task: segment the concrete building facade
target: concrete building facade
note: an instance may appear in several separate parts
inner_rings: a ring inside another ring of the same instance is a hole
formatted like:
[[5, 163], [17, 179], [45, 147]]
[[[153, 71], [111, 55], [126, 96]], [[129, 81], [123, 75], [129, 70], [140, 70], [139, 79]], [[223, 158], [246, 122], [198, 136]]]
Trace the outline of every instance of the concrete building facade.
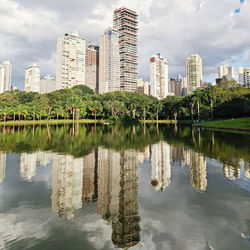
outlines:
[[119, 35], [117, 30], [111, 28], [107, 28], [104, 33], [99, 39], [99, 46], [100, 44], [99, 53], [99, 93], [101, 94], [114, 91], [118, 91], [121, 90], [120, 87], [120, 64], [119, 41]]
[[133, 11], [124, 7], [114, 10], [113, 24], [114, 28], [118, 30], [119, 34], [119, 43], [120, 57], [120, 61], [121, 83], [120, 81], [122, 91], [133, 91], [133, 92], [137, 91], [137, 73], [138, 63], [137, 46], [137, 42], [138, 20], [137, 22], [138, 15]]
[[219, 66], [218, 69], [218, 78], [222, 78], [220, 79], [226, 78], [228, 81], [236, 79], [235, 78], [234, 73], [234, 69], [233, 67], [228, 65], [223, 65], [225, 66]]
[[40, 78], [40, 94], [50, 93], [51, 92], [55, 91], [56, 86], [56, 82], [55, 78], [49, 75], [46, 75]]
[[35, 64], [32, 65], [26, 68], [25, 73], [25, 89], [23, 89], [27, 92], [40, 92], [40, 67]]
[[98, 46], [90, 45], [86, 47], [85, 67], [86, 71], [85, 74], [85, 78], [86, 86], [87, 86], [92, 89], [95, 93], [98, 93], [99, 86], [98, 88], [99, 80], [99, 48]]
[[250, 68], [247, 68], [243, 69], [243, 84], [248, 88], [250, 88]]
[[86, 43], [84, 39], [80, 37], [76, 31], [75, 31], [70, 34], [67, 33], [62, 37], [57, 40], [57, 48], [56, 71], [56, 89], [70, 88], [79, 85], [85, 85], [85, 63]]
[[151, 91], [151, 95], [158, 98], [159, 100], [163, 99], [167, 96], [169, 91], [168, 86], [168, 62], [158, 54], [153, 56], [150, 59], [150, 79]]
[[11, 84], [12, 70], [12, 66], [10, 62], [11, 61], [5, 61], [1, 64], [0, 65], [0, 94], [11, 90]]
[[188, 57], [187, 56], [186, 63], [187, 82], [187, 90], [188, 94], [189, 94], [196, 90], [200, 88], [202, 83], [202, 61], [201, 57], [197, 54], [195, 54]]

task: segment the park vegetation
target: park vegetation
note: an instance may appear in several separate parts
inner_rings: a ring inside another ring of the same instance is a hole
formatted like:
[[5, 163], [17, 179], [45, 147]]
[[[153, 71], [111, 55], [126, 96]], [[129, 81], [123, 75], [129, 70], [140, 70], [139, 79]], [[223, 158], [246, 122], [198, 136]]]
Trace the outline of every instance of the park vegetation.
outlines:
[[238, 87], [226, 88], [222, 86], [212, 86], [198, 90], [192, 94], [185, 97], [169, 96], [162, 100], [149, 96], [134, 92], [124, 92], [118, 91], [105, 94], [95, 94], [88, 86], [79, 85], [69, 89], [70, 88], [55, 91], [51, 93], [42, 95], [34, 92], [12, 91], [0, 95], [0, 121], [18, 121], [52, 120], [73, 120], [88, 119], [116, 121], [125, 119], [136, 120], [189, 120], [193, 121], [198, 120], [223, 119], [245, 117], [250, 117], [250, 89], [243, 87]]

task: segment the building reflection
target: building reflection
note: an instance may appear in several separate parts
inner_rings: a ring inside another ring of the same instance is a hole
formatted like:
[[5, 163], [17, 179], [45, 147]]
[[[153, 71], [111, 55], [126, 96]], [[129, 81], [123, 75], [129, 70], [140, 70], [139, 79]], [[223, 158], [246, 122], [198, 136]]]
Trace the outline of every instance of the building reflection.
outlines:
[[78, 209], [82, 207], [82, 188], [83, 166], [83, 158], [76, 158], [76, 159], [71, 156], [65, 155], [53, 155], [53, 165], [52, 184], [52, 188], [51, 203], [52, 211], [57, 213], [59, 216], [64, 217], [71, 220], [74, 216], [74, 212]]
[[235, 179], [240, 178], [240, 168], [238, 167], [234, 167], [230, 165], [226, 164], [223, 164], [223, 173], [225, 177], [231, 180], [237, 180]]
[[4, 181], [5, 177], [6, 160], [6, 153], [0, 152], [0, 184]]
[[160, 143], [152, 145], [151, 150], [152, 153], [151, 158], [151, 165], [152, 169], [151, 176], [151, 183], [155, 190], [157, 191], [161, 190], [162, 191], [166, 190], [164, 189], [169, 186], [171, 182], [171, 150], [170, 145], [165, 142], [161, 141]]
[[127, 151], [120, 153], [105, 149], [99, 147], [98, 152], [98, 195], [97, 208], [98, 212], [103, 218], [112, 224], [112, 240], [115, 246], [121, 248], [127, 248], [136, 245], [140, 240], [140, 228], [139, 223], [140, 219], [138, 211], [137, 191], [138, 185], [137, 167], [138, 155], [136, 151]]
[[37, 156], [37, 153], [23, 153], [21, 154], [20, 165], [20, 174], [23, 179], [29, 182], [31, 182], [33, 177], [37, 176], [36, 175]]
[[140, 221], [140, 217], [138, 211], [137, 188], [138, 190], [138, 178], [137, 171], [138, 173], [137, 160], [137, 153], [131, 150], [121, 153], [120, 164], [120, 184], [118, 216], [112, 220], [112, 240], [115, 246], [121, 248], [127, 248], [136, 245], [140, 242], [140, 227], [139, 223]]
[[204, 156], [200, 153], [192, 151], [190, 151], [190, 162], [189, 166], [190, 170], [190, 182], [191, 186], [198, 190], [205, 191], [207, 188], [207, 178], [206, 161], [206, 157]]
[[246, 178], [250, 178], [250, 162], [244, 162], [244, 174]]

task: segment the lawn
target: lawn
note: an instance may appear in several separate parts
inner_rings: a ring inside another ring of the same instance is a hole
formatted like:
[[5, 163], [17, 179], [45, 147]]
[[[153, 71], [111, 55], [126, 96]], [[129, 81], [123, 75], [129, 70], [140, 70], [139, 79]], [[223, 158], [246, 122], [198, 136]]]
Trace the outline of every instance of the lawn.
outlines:
[[249, 130], [250, 132], [250, 118], [238, 118], [236, 119], [212, 121], [199, 124], [196, 125], [200, 126], [209, 127], [217, 128], [234, 129], [245, 130]]

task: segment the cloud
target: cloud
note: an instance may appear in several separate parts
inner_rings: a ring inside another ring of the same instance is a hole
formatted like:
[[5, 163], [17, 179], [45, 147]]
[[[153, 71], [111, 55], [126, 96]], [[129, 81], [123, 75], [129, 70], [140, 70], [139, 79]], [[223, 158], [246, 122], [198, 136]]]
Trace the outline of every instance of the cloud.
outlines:
[[[241, 64], [240, 60], [250, 48], [250, 35], [249, 31], [250, 23], [250, 5], [249, 1], [221, 0], [187, 0], [183, 1], [175, 0], [104, 0], [77, 0], [66, 1], [58, 0], [51, 1], [47, 0], [40, 1], [24, 0], [0, 0], [0, 61], [8, 59], [12, 61], [13, 67], [14, 84], [23, 87], [24, 70], [26, 66], [35, 62], [40, 65], [43, 74], [48, 73], [55, 75], [55, 66], [56, 40], [66, 32], [76, 30], [87, 40], [97, 43], [99, 37], [108, 26], [112, 26], [113, 9], [123, 6], [136, 10], [139, 15], [139, 76], [149, 81], [149, 58], [159, 51], [169, 62], [170, 77], [180, 73], [185, 74], [185, 57], [193, 53], [198, 53], [203, 57], [204, 73], [204, 79], [210, 79], [216, 78], [217, 66], [227, 61], [235, 66]], [[240, 11], [233, 11], [238, 9], [241, 4]]]

